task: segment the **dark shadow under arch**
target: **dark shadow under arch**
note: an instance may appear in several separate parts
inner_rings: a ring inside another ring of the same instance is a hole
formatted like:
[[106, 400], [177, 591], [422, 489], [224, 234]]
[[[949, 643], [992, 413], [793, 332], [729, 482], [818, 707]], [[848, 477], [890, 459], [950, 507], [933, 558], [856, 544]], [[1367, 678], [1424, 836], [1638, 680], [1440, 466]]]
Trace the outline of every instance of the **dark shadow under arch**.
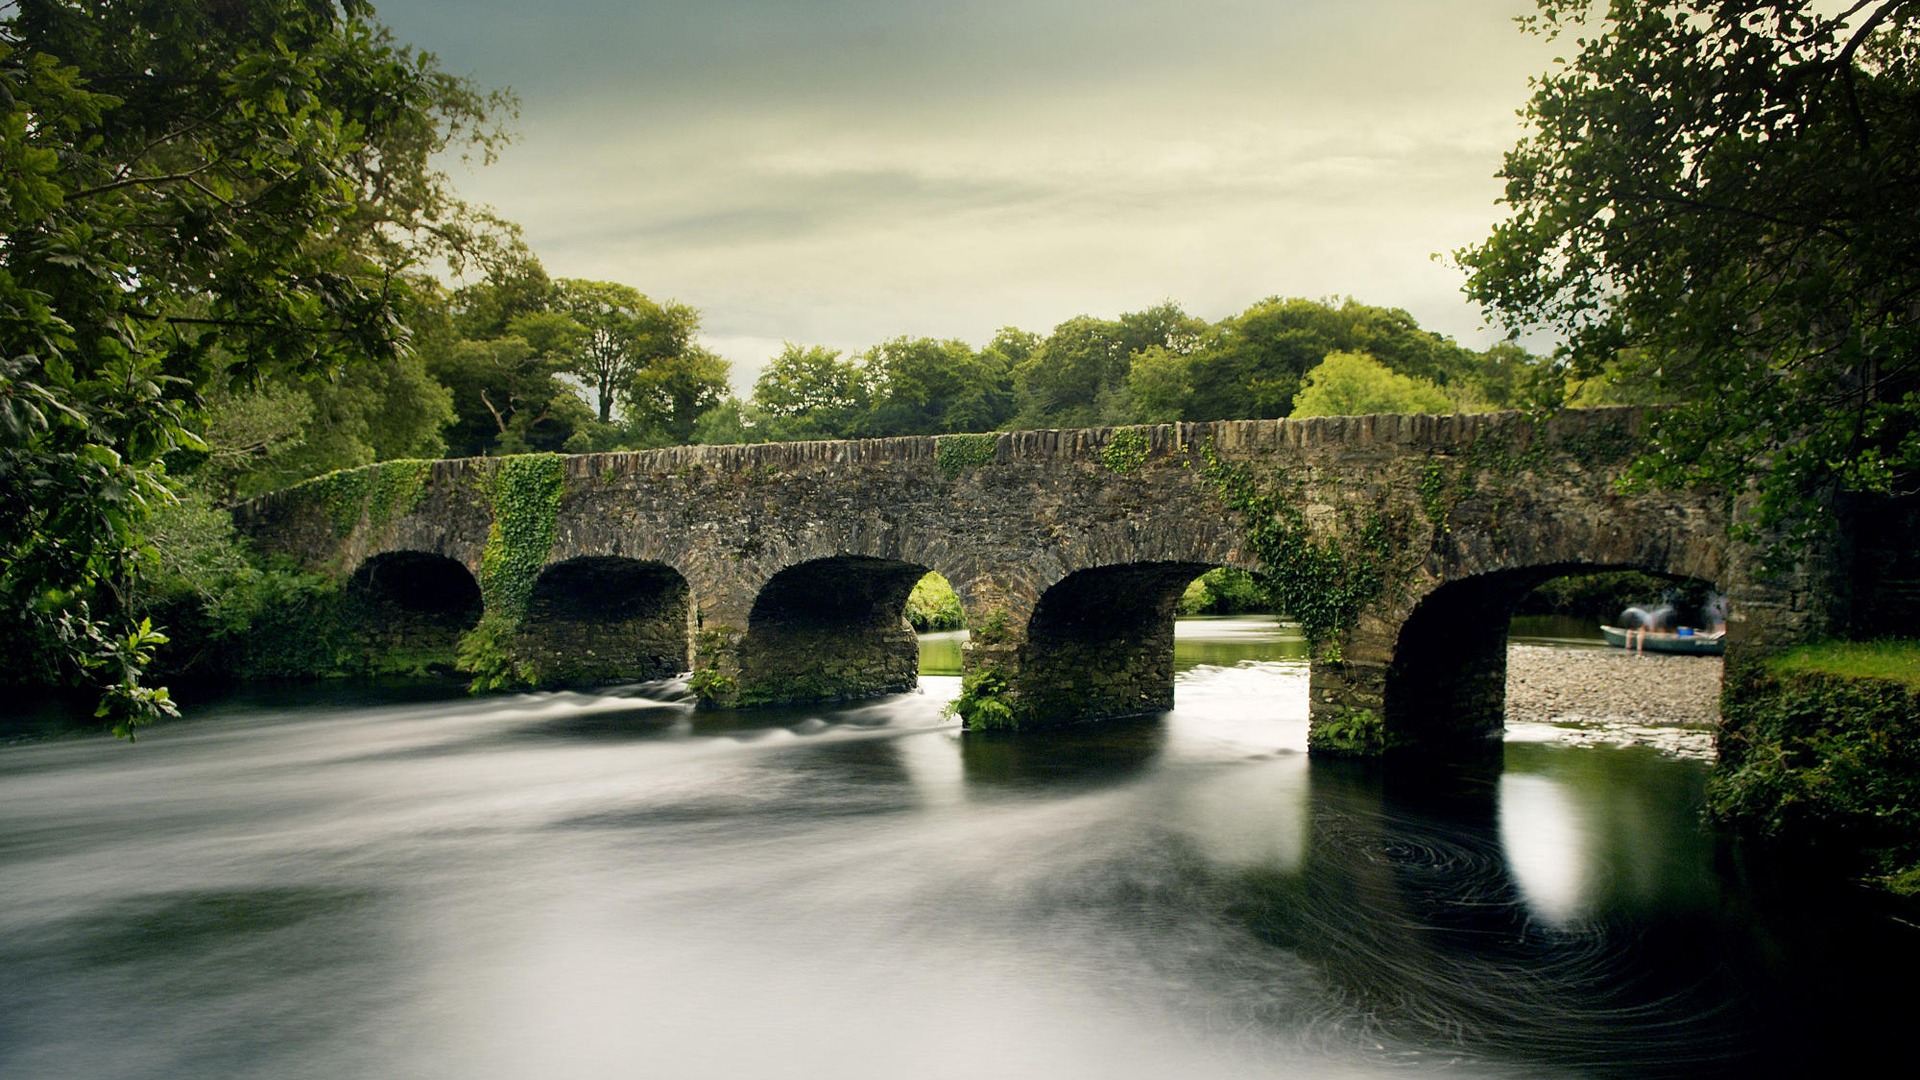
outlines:
[[479, 583], [465, 565], [449, 557], [421, 551], [393, 551], [372, 556], [363, 562], [347, 582], [345, 610], [361, 650], [363, 667], [370, 672], [399, 672], [452, 671], [459, 638], [479, 621], [484, 607]]
[[1092, 568], [1071, 573], [1048, 589], [1041, 597], [1030, 620], [1018, 667], [1018, 691], [1024, 726], [1039, 726], [1159, 712], [1173, 707], [1175, 609], [1187, 585], [1214, 565], [1209, 563], [1145, 562]]
[[459, 624], [463, 630], [478, 621], [483, 606], [479, 585], [465, 565], [445, 556], [416, 551], [394, 551], [373, 556], [362, 563], [349, 581], [349, 590], [368, 603], [387, 607], [416, 616]]
[[1384, 703], [1386, 731], [1394, 749], [1429, 749], [1497, 743], [1503, 733], [1509, 623], [1522, 598], [1544, 582], [1563, 576], [1631, 570], [1677, 582], [1690, 579], [1660, 568], [1639, 565], [1566, 562], [1492, 572], [1447, 582], [1423, 598], [1402, 626], [1385, 676]]
[[583, 556], [551, 564], [537, 577], [518, 634], [516, 653], [533, 662], [548, 685], [591, 685], [671, 677], [689, 669], [690, 589], [684, 576], [667, 564], [610, 556]]
[[761, 588], [753, 606], [741, 652], [740, 704], [852, 700], [911, 690], [919, 683], [917, 638], [904, 616], [906, 601], [915, 583], [931, 569], [920, 564], [865, 556], [843, 555], [802, 562], [779, 571]]

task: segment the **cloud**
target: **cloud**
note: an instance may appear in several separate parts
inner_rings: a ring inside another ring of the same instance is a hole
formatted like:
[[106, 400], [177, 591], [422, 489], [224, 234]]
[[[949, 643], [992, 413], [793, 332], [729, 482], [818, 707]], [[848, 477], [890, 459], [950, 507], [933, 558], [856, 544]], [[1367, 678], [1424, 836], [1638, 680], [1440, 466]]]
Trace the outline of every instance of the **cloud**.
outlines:
[[1345, 295], [1407, 308], [1429, 326], [1472, 339], [1479, 319], [1459, 295], [1459, 276], [1430, 257], [1480, 238], [1495, 218], [1499, 154], [1513, 142], [1527, 75], [1545, 66], [1545, 49], [1508, 25], [1518, 0], [1298, 2], [1195, 0], [1187, 4], [992, 0], [962, 5], [926, 0], [718, 0], [633, 4], [578, 0], [532, 8], [493, 1], [386, 0], [380, 10], [403, 36], [442, 53], [448, 68], [521, 90], [523, 139], [497, 167], [461, 180], [462, 190], [519, 221], [555, 275], [612, 278], [701, 308], [710, 345], [750, 370], [787, 339], [854, 349], [903, 333], [984, 340], [1002, 324], [1043, 330], [1080, 312], [1111, 315], [1170, 299], [1215, 318], [1266, 295]]

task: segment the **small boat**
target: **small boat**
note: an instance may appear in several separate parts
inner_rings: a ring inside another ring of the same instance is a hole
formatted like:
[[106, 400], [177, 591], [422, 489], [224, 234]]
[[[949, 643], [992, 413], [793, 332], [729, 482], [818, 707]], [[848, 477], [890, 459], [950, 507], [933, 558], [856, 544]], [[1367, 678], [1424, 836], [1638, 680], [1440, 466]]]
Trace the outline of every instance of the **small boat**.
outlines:
[[1654, 652], [1699, 655], [1721, 655], [1724, 651], [1725, 630], [1715, 632], [1630, 630], [1602, 624], [1601, 629], [1610, 646]]

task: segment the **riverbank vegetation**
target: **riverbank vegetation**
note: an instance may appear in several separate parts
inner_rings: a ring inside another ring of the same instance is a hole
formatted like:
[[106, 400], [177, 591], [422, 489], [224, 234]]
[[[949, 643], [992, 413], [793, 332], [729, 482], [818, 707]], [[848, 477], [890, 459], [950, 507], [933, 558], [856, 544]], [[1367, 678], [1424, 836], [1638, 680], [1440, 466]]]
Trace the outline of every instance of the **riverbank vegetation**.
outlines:
[[1884, 641], [1864, 643], [1827, 642], [1794, 649], [1731, 682], [1724, 700], [1719, 765], [1708, 787], [1712, 814], [1734, 828], [1801, 858], [1812, 852], [1839, 872], [1868, 875], [1899, 895], [1920, 895], [1920, 641]]
[[905, 609], [905, 617], [916, 632], [924, 633], [957, 630], [965, 627], [966, 621], [960, 600], [945, 577], [932, 571], [917, 582], [908, 598]]

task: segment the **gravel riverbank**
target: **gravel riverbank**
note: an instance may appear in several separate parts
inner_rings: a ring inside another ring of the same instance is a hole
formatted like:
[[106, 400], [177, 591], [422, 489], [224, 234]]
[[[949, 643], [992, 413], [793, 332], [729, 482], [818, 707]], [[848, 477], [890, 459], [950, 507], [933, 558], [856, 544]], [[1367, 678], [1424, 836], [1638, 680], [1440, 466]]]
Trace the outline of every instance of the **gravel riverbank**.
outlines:
[[1646, 744], [1689, 757], [1713, 757], [1713, 729], [1717, 725], [1722, 663], [1718, 657], [1635, 654], [1617, 649], [1587, 649], [1515, 644], [1508, 649], [1507, 714], [1510, 736], [1516, 726], [1549, 725], [1557, 730], [1550, 736], [1561, 742]]

